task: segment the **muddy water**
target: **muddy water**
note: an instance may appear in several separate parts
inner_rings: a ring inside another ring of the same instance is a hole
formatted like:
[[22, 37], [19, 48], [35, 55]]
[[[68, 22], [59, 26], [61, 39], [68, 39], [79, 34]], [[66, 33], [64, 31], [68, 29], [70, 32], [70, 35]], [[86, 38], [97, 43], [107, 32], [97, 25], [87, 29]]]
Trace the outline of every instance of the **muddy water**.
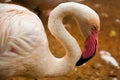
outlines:
[[[115, 79], [120, 80], [120, 69], [118, 69], [110, 64], [108, 64], [103, 60], [101, 58], [99, 53], [102, 49], [103, 50], [110, 52], [111, 54], [118, 62], [120, 65], [120, 0], [87, 0], [83, 2], [81, 2], [89, 6], [95, 10], [99, 15], [101, 20], [101, 29], [99, 35], [99, 50], [97, 54], [90, 61], [86, 63], [87, 64], [79, 67], [76, 67], [75, 70], [64, 76], [59, 77], [55, 78], [42, 78], [42, 79], [43, 80], [111, 80]], [[62, 57], [64, 55], [65, 51], [62, 47], [54, 38], [49, 32], [46, 26], [46, 19], [43, 19], [43, 21], [45, 25], [45, 27], [50, 44], [50, 48], [55, 56], [58, 57]], [[73, 19], [70, 21], [69, 22], [71, 23], [71, 27], [67, 27], [68, 29], [71, 33], [78, 41], [81, 47], [82, 48], [83, 48], [83, 44], [84, 40], [80, 34], [77, 28], [75, 27], [77, 26]], [[41, 79], [33, 79], [19, 78], [14, 78], [11, 80], [41, 80]]]

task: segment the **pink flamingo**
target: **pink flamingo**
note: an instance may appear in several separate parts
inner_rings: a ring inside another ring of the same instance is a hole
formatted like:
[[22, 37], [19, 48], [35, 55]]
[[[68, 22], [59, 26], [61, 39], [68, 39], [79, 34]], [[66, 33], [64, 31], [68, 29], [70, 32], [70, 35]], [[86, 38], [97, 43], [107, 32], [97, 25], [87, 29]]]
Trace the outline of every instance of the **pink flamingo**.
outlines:
[[[35, 14], [29, 10], [21, 6], [20, 6], [13, 4], [0, 3], [0, 80], [5, 80], [14, 76], [22, 76], [36, 78], [54, 76], [59, 76], [64, 75], [73, 70], [76, 64], [79, 65], [83, 63], [93, 56], [95, 53], [98, 45], [97, 38], [98, 33], [100, 26], [99, 16], [98, 16], [96, 12], [87, 6], [82, 4], [71, 2], [67, 2], [69, 3], [63, 3], [56, 7], [51, 13], [49, 17], [48, 23], [48, 27], [50, 31], [60, 43], [64, 46], [66, 51], [66, 55], [65, 56], [61, 58], [57, 58], [53, 56], [49, 48], [49, 44], [45, 33], [43, 25], [39, 17]], [[81, 27], [79, 27], [81, 30], [86, 39], [85, 46], [85, 51], [82, 53], [80, 48], [75, 38], [71, 36], [67, 30], [65, 28], [62, 22], [63, 18], [68, 15], [70, 15], [75, 17], [78, 23]]]

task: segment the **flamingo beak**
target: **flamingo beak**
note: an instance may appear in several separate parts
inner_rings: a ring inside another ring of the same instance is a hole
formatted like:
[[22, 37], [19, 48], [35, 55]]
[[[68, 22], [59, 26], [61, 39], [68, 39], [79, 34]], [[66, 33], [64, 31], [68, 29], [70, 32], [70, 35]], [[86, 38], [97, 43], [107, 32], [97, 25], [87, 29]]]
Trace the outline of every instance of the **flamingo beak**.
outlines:
[[77, 63], [76, 62], [76, 66], [79, 66], [91, 59], [95, 54], [97, 52], [98, 46], [98, 31], [95, 29], [93, 29], [89, 37], [86, 39], [85, 44], [85, 49], [82, 53], [81, 57]]

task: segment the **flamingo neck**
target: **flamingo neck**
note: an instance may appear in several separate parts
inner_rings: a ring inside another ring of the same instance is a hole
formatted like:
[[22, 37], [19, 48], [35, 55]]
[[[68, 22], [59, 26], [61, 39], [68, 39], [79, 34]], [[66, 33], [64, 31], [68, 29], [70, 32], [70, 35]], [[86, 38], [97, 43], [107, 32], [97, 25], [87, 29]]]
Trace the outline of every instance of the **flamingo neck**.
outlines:
[[[48, 23], [48, 27], [51, 33], [64, 47], [66, 51], [66, 53], [64, 57], [62, 58], [60, 58], [52, 57], [51, 61], [47, 64], [52, 66], [49, 67], [51, 67], [50, 70], [46, 71], [46, 75], [50, 76], [54, 74], [54, 76], [57, 75], [55, 76], [59, 75], [63, 75], [74, 69], [75, 65], [81, 56], [81, 50], [78, 43], [77, 43], [76, 39], [72, 36], [71, 35], [65, 28], [63, 24], [63, 22], [62, 22], [64, 17], [70, 15], [81, 16], [76, 12], [73, 10], [79, 11], [79, 10], [78, 6], [79, 6], [81, 6], [76, 3], [75, 4], [79, 5], [77, 6], [75, 7], [73, 6], [74, 4], [75, 3], [69, 4], [71, 3], [67, 4], [65, 2], [65, 6], [64, 3], [60, 5], [51, 12], [49, 18]], [[82, 19], [77, 20], [79, 21]], [[51, 63], [54, 65], [49, 64]], [[52, 54], [51, 51], [50, 54]]]
[[[74, 7], [71, 1], [71, 5], [69, 2], [69, 4], [65, 4], [64, 6], [64, 3], [60, 5], [52, 11], [49, 17], [48, 23], [48, 27], [50, 31], [54, 36], [64, 47], [66, 51], [66, 55], [60, 60], [64, 60], [66, 61], [67, 59], [69, 65], [70, 64], [75, 65], [76, 63], [79, 59], [81, 55], [81, 51], [77, 42], [75, 38], [72, 36], [71, 35], [65, 28], [63, 24], [63, 18], [66, 16], [71, 15], [75, 16], [74, 15], [77, 17], [78, 15], [80, 19], [78, 19], [78, 22], [80, 22], [81, 18], [79, 14], [80, 12], [79, 13], [75, 11], [80, 11], [78, 7], [77, 9], [78, 6], [76, 6]], [[76, 2], [75, 4], [77, 4]]]
[[[85, 20], [86, 16], [89, 16], [89, 13], [87, 12], [94, 12], [93, 10], [86, 6], [81, 4], [70, 2], [69, 3], [65, 3], [61, 4], [54, 9], [50, 14], [48, 22], [48, 27], [51, 33], [64, 47], [66, 51], [66, 55], [62, 58], [55, 58], [55, 56], [51, 62], [55, 65], [51, 65], [52, 69], [48, 71], [50, 72], [45, 72], [51, 75], [51, 73], [56, 74], [60, 73], [59, 74], [59, 75], [62, 74], [62, 75], [65, 74], [73, 69], [77, 62], [81, 56], [81, 50], [75, 38], [72, 36], [71, 35], [65, 28], [62, 21], [63, 21], [63, 18], [69, 15], [71, 15], [75, 17], [77, 22], [81, 25], [82, 25]], [[59, 71], [56, 71], [57, 70]]]

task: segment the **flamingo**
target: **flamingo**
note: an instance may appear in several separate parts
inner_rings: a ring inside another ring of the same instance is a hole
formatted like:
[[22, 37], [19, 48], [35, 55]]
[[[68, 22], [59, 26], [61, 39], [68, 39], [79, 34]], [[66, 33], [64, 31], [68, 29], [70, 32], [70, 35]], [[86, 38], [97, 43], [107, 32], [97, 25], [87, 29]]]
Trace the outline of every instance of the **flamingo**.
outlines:
[[[74, 69], [75, 65], [80, 65], [87, 61], [89, 59], [95, 54], [98, 44], [97, 38], [100, 27], [100, 22], [99, 17], [96, 12], [87, 6], [86, 5], [73, 2], [66, 2], [68, 3], [63, 3], [57, 6], [51, 13], [48, 20], [48, 27], [51, 33], [64, 47], [66, 51], [66, 53], [64, 57], [60, 58], [53, 56], [49, 48], [49, 44], [47, 38], [43, 25], [40, 19], [36, 14], [29, 10], [21, 6], [13, 4], [1, 3], [0, 4], [0, 80], [5, 80], [12, 77], [17, 76], [29, 77], [33, 78], [50, 77], [61, 76], [66, 74]], [[68, 15], [70, 15], [75, 17], [80, 27], [79, 27], [86, 39], [85, 44], [85, 50], [82, 52], [75, 38], [70, 35], [70, 34], [65, 28], [62, 22], [63, 18]]]

